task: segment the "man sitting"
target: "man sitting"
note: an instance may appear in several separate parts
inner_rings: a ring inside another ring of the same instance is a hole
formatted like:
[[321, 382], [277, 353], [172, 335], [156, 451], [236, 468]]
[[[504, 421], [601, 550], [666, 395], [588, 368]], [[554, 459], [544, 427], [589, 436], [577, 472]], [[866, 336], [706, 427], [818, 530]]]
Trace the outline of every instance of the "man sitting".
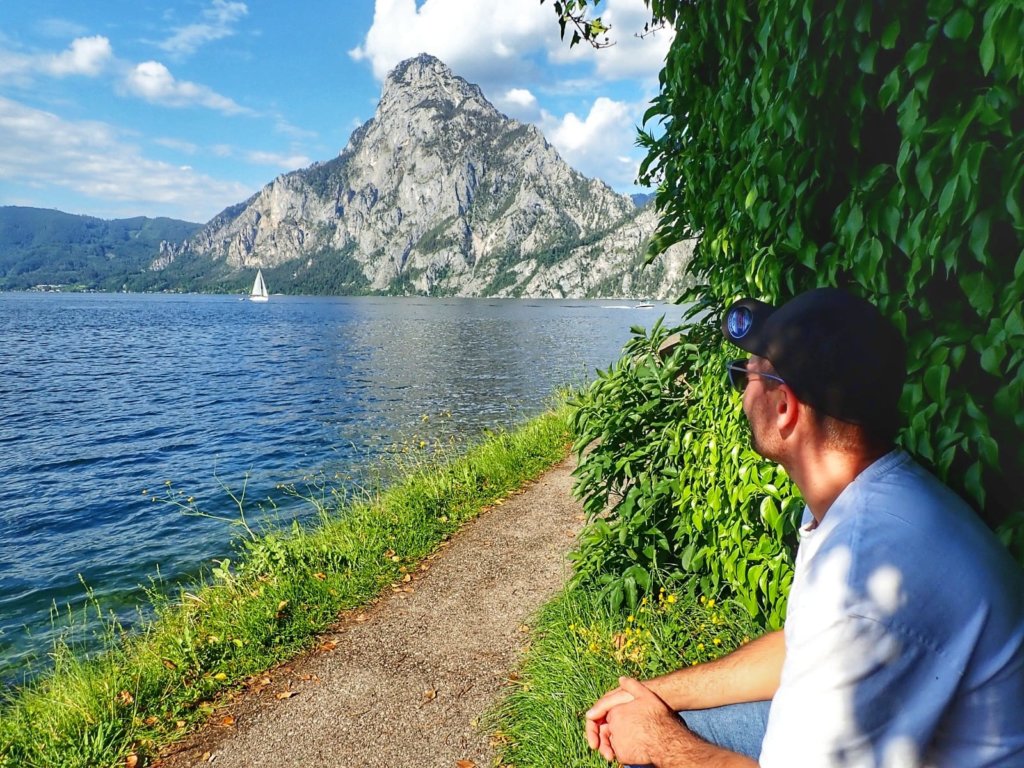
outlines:
[[905, 376], [905, 347], [898, 333], [871, 304], [837, 289], [817, 289], [776, 308], [748, 298], [730, 306], [722, 326], [727, 339], [754, 356], [730, 365], [730, 380], [741, 391], [755, 451], [783, 466], [801, 491], [806, 507], [784, 630], [767, 634], [721, 659], [643, 682], [623, 678], [586, 713], [586, 738], [606, 759], [661, 768], [739, 766], [811, 768], [864, 766], [970, 768], [984, 766], [1024, 766], [1024, 572], [965, 503], [892, 443], [899, 424], [897, 407]]

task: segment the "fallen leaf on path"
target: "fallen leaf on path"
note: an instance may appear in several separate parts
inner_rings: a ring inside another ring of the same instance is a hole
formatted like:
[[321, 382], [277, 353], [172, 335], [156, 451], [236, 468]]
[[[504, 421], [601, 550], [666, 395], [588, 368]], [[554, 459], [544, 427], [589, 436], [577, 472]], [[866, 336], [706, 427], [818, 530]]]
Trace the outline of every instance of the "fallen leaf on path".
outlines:
[[319, 648], [320, 651], [325, 652], [334, 650], [337, 646], [337, 641], [326, 641], [320, 645]]
[[355, 621], [361, 623], [366, 621], [368, 617], [364, 614], [360, 614], [355, 617]]
[[434, 700], [436, 697], [437, 693], [436, 689], [430, 689], [423, 692], [423, 702], [425, 703]]
[[405, 583], [409, 583], [412, 579], [412, 575], [407, 573], [403, 576], [402, 581]]
[[136, 768], [139, 764], [139, 759], [136, 754], [132, 753], [127, 756], [125, 760], [125, 764], [126, 768]]
[[288, 690], [290, 691], [284, 691], [276, 694], [275, 698], [279, 700], [287, 699], [297, 695], [297, 691]]
[[232, 715], [223, 716], [219, 722], [220, 727], [232, 727], [235, 723], [235, 719]]
[[456, 768], [477, 768], [477, 764], [473, 761], [464, 759], [462, 760], [458, 760], [456, 764]]

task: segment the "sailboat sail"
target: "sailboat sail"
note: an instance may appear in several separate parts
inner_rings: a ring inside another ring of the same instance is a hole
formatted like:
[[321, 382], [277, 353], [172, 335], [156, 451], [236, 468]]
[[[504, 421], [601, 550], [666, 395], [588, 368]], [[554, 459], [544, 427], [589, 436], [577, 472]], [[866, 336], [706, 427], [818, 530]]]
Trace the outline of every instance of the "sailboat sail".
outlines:
[[255, 301], [267, 301], [269, 297], [269, 293], [261, 271], [259, 268], [254, 282], [250, 296], [250, 300]]

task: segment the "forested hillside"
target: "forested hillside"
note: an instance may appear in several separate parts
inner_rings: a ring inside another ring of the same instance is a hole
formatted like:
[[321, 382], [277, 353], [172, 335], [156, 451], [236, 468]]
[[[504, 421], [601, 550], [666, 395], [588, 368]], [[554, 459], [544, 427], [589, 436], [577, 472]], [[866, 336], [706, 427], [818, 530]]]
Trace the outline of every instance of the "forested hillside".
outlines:
[[44, 209], [9, 206], [0, 208], [0, 289], [23, 289], [43, 285], [58, 285], [88, 289], [119, 290], [128, 275], [145, 269], [159, 250], [161, 241], [179, 241], [187, 238], [199, 229], [199, 224], [166, 218], [133, 217], [128, 219], [108, 220]]

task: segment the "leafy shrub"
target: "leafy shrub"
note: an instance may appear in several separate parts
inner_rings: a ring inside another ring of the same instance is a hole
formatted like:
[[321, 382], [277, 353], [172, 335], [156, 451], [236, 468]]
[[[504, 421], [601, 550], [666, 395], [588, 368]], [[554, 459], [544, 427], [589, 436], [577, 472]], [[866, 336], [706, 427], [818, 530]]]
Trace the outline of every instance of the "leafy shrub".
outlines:
[[[775, 303], [818, 285], [837, 285], [869, 298], [903, 331], [909, 345], [910, 372], [900, 405], [907, 421], [899, 442], [975, 505], [1019, 560], [1024, 560], [1024, 503], [1011, 487], [1024, 465], [1024, 60], [1024, 7], [1014, 0], [914, 0], [884, 4], [846, 0], [824, 6], [805, 0], [719, 4], [650, 0], [653, 20], [670, 24], [677, 32], [661, 76], [661, 90], [645, 118], [661, 126], [641, 139], [649, 151], [640, 174], [658, 187], [656, 199], [662, 217], [652, 254], [686, 237], [700, 236], [690, 269], [698, 285], [685, 296], [707, 310], [689, 333], [689, 361], [678, 371], [691, 382], [685, 405], [664, 394], [654, 399], [643, 365], [625, 358], [581, 399], [581, 423], [594, 435], [607, 431], [609, 439], [581, 468], [582, 492], [593, 515], [610, 488], [626, 494], [587, 534], [579, 559], [587, 572], [628, 592], [630, 584], [646, 584], [633, 564], [652, 574], [667, 566], [683, 569], [689, 544], [715, 558], [688, 564], [706, 580], [721, 580], [773, 622], [783, 597], [726, 563], [733, 557], [761, 564], [761, 525], [750, 510], [781, 511], [784, 523], [767, 528], [785, 542], [792, 508], [779, 508], [777, 472], [746, 450], [739, 409], [697, 378], [722, 386], [720, 374], [726, 355], [717, 330], [721, 309], [738, 296], [754, 296]], [[673, 422], [685, 416], [693, 430], [685, 456], [673, 456]], [[611, 406], [616, 396], [623, 407], [648, 406], [639, 417], [651, 425], [626, 427]], [[557, 3], [560, 17], [580, 18], [588, 0]], [[676, 561], [648, 544], [666, 540], [685, 547]], [[773, 573], [784, 573], [784, 543], [771, 551]], [[637, 558], [611, 551], [610, 529]], [[680, 477], [678, 492], [701, 501], [688, 503], [667, 490]], [[611, 420], [607, 428], [589, 424], [604, 414]], [[752, 496], [735, 497], [737, 479]], [[638, 337], [626, 353], [633, 356], [643, 344]]]
[[802, 505], [792, 483], [778, 465], [764, 463], [750, 448], [746, 425], [737, 415], [739, 397], [728, 390], [721, 360], [707, 359], [702, 350], [711, 345], [707, 326], [695, 325], [667, 357], [659, 353], [669, 332], [658, 322], [648, 335], [636, 327], [623, 357], [577, 398], [573, 424], [578, 452], [590, 449], [578, 467], [576, 489], [591, 520], [575, 556], [575, 583], [598, 583], [616, 609], [624, 601], [635, 608], [642, 594], [685, 574], [688, 593], [715, 594], [727, 587], [736, 601], [770, 627], [781, 627], [792, 570], [792, 547]]

